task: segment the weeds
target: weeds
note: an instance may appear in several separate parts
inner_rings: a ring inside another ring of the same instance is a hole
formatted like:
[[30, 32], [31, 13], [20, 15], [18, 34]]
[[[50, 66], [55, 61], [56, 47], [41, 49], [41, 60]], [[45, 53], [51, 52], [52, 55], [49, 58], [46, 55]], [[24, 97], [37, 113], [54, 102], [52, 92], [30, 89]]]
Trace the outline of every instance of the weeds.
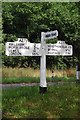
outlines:
[[[27, 68], [13, 68], [9, 67], [9, 68], [4, 67], [3, 69], [2, 67], [2, 76], [5, 77], [40, 77], [40, 70], [39, 69]], [[61, 77], [74, 77], [76, 73], [75, 69], [73, 67], [73, 69], [59, 70], [54, 70], [54, 76]], [[46, 76], [48, 77], [52, 77], [52, 71], [50, 70], [46, 70]]]

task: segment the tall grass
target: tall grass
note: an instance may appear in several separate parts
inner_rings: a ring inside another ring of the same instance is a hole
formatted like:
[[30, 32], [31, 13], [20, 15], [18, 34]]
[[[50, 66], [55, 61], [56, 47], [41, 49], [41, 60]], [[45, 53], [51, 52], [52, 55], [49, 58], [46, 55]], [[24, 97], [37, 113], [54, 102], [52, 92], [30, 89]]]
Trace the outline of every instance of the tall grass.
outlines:
[[[38, 69], [28, 68], [30, 67], [26, 68], [16, 68], [18, 67], [14, 68], [8, 67], [10, 68], [5, 67], [3, 68], [2, 69], [2, 76], [5, 77], [39, 77], [40, 75], [40, 70]], [[74, 77], [76, 73], [75, 69], [73, 68], [69, 68], [71, 69], [59, 70], [54, 70], [54, 72], [52, 75], [52, 71], [50, 70], [46, 70], [46, 76], [49, 77], [50, 77], [54, 74], [54, 76], [61, 77]]]

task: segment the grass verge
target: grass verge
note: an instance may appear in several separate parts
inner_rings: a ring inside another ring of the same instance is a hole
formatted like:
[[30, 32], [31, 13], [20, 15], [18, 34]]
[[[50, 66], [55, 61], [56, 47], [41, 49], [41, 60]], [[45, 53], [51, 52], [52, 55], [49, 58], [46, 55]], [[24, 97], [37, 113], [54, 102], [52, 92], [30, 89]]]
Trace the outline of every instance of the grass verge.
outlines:
[[[40, 82], [40, 78], [38, 77], [16, 77], [18, 78], [14, 77], [11, 77], [7, 78], [9, 77], [5, 78], [3, 76], [2, 81], [3, 84], [7, 84], [10, 83], [8, 84], [15, 83], [35, 83], [33, 82], [38, 83]], [[48, 77], [46, 78], [47, 82], [53, 82], [64, 81], [62, 82], [67, 81], [71, 81], [69, 82], [74, 81], [77, 79], [74, 77], [54, 77], [54, 79], [51, 78], [53, 77]]]
[[80, 117], [79, 114], [79, 88], [80, 86], [79, 86], [74, 83], [72, 84], [67, 84], [63, 86], [53, 86], [55, 87], [49, 86], [48, 88], [48, 92], [45, 94], [39, 94], [39, 87], [24, 87], [16, 88], [10, 89], [12, 88], [4, 89], [3, 88], [3, 93], [2, 100], [3, 98], [2, 107], [3, 107], [2, 112], [3, 119], [6, 118], [11, 120], [13, 117], [13, 119], [18, 118], [37, 118], [54, 118], [54, 120], [60, 118], [73, 118], [75, 119]]

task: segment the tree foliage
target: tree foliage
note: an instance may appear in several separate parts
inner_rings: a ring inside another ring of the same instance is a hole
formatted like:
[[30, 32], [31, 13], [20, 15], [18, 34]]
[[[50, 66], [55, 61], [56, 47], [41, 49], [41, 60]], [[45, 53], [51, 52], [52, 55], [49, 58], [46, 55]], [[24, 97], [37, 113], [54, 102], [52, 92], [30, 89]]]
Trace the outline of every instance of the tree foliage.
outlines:
[[[3, 42], [5, 46], [5, 42], [10, 41], [16, 41], [18, 37], [24, 37], [28, 38], [30, 42], [40, 42], [41, 32], [44, 31], [56, 30], [57, 29], [59, 33], [58, 40], [64, 40], [66, 43], [71, 44], [72, 44], [74, 49], [73, 50], [74, 52], [72, 57], [54, 57], [56, 56], [51, 57], [47, 57], [47, 64], [48, 68], [51, 67], [51, 68], [57, 65], [62, 66], [60, 65], [69, 66], [74, 66], [76, 62], [80, 60], [80, 55], [79, 57], [80, 49], [80, 27], [80, 23], [79, 25], [80, 19], [80, 14], [79, 16], [80, 9], [79, 5], [73, 2], [74, 3], [62, 3], [38, 2], [20, 2], [12, 3], [8, 2], [10, 3], [2, 3], [2, 8], [3, 12], [2, 16], [3, 20], [3, 35], [4, 37]], [[5, 52], [3, 52], [3, 61], [4, 65], [9, 66], [30, 66], [37, 67], [37, 64], [39, 67], [39, 57], [9, 57], [5, 56]], [[51, 41], [47, 41], [47, 42], [51, 43], [50, 42], [54, 43], [54, 40], [49, 40]], [[56, 39], [55, 41], [57, 42]], [[17, 61], [18, 58], [18, 63]]]

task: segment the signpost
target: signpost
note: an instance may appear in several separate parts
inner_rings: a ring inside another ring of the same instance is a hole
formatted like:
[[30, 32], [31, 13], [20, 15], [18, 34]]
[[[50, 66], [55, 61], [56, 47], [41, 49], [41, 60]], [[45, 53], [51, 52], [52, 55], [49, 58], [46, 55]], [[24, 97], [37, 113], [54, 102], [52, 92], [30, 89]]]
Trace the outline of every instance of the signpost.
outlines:
[[14, 42], [7, 42], [6, 45], [6, 55], [9, 56], [39, 56], [41, 57], [40, 62], [40, 93], [45, 93], [47, 90], [46, 75], [46, 55], [53, 55], [51, 56], [55, 55], [54, 56], [58, 55], [59, 57], [59, 55], [66, 56], [71, 56], [73, 53], [72, 45], [68, 45], [64, 42], [66, 41], [60, 41], [60, 40], [55, 44], [46, 44], [46, 40], [48, 39], [52, 39], [58, 36], [58, 32], [56, 29], [55, 31], [47, 32], [42, 32], [41, 35], [41, 43], [31, 43], [27, 40], [29, 39], [23, 38], [18, 38], [18, 41]]

